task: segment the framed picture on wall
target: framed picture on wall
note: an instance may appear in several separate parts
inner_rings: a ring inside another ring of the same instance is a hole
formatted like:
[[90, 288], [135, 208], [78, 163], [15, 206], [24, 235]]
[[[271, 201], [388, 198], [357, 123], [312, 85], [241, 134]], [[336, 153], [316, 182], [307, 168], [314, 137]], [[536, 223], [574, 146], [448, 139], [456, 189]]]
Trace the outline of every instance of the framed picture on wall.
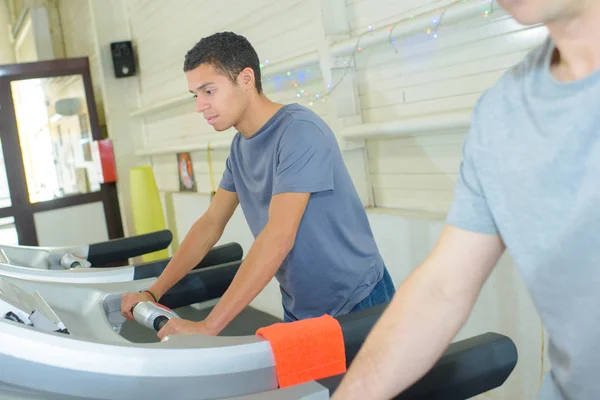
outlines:
[[178, 171], [180, 187], [180, 191], [196, 192], [197, 189], [191, 157], [189, 152], [185, 152], [183, 153], [177, 153]]

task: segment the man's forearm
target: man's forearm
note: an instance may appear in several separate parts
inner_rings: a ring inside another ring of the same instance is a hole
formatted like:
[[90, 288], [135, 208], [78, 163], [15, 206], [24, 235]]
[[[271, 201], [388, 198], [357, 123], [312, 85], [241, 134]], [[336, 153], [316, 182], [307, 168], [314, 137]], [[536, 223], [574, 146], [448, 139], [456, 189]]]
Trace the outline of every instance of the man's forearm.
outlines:
[[422, 266], [415, 271], [400, 288], [392, 301], [372, 331], [344, 378], [333, 399], [389, 399], [409, 387], [426, 373], [440, 357], [466, 320], [475, 301], [476, 293], [472, 296], [444, 294]]
[[212, 247], [218, 242], [222, 234], [222, 229], [211, 221], [205, 214], [195, 222], [171, 260], [157, 281], [149, 289], [159, 297], [163, 297], [164, 293], [179, 281], [201, 261]]
[[273, 277], [293, 247], [293, 239], [267, 226], [256, 239], [231, 284], [205, 321], [208, 326], [217, 334], [223, 329], [254, 299]]

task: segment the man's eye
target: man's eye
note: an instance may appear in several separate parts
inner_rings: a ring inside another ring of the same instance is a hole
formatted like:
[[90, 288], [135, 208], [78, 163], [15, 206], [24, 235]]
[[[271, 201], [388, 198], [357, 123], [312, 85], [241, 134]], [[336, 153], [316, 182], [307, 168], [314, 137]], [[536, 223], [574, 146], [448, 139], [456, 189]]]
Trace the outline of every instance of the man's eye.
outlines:
[[206, 90], [206, 92], [204, 92], [208, 95], [212, 95], [214, 91], [212, 90]]

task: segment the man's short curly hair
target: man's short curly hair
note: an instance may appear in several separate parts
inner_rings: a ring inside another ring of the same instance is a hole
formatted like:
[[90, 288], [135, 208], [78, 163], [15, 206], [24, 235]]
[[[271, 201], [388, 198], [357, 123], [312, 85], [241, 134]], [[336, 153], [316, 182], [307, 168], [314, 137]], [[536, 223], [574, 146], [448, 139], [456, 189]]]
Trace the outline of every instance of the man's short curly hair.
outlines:
[[259, 94], [262, 90], [260, 64], [259, 58], [255, 50], [248, 40], [244, 37], [231, 32], [221, 32], [201, 39], [194, 47], [187, 52], [184, 63], [184, 72], [192, 70], [203, 64], [209, 64], [219, 71], [227, 76], [235, 85], [237, 77], [242, 70], [248, 67], [254, 71], [256, 88]]

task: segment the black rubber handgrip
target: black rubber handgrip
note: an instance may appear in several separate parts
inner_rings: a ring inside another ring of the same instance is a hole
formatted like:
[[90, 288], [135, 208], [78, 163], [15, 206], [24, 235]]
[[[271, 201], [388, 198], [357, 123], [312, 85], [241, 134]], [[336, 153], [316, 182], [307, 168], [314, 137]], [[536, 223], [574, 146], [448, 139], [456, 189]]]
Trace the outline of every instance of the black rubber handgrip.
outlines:
[[388, 305], [388, 303], [384, 303], [373, 307], [356, 312], [336, 317], [341, 326], [344, 339], [347, 367], [351, 362], [359, 351], [367, 336], [382, 314]]
[[426, 375], [407, 390], [393, 399], [398, 400], [414, 400], [418, 399], [443, 400], [465, 400], [499, 387], [506, 381], [516, 366], [518, 359], [517, 349], [513, 341], [508, 337], [494, 333], [487, 333], [453, 343], [442, 357]]
[[206, 255], [204, 258], [194, 269], [199, 269], [208, 267], [232, 262], [241, 260], [243, 257], [243, 249], [241, 245], [235, 242], [225, 244], [213, 247]]
[[[200, 269], [212, 266], [225, 264], [241, 260], [243, 256], [243, 248], [237, 243], [230, 243], [217, 246], [210, 250], [205, 257], [194, 269]], [[157, 277], [163, 272], [171, 258], [167, 258], [167, 259], [136, 265], [134, 269], [134, 280], [144, 279], [148, 278]]]
[[171, 309], [175, 309], [181, 307], [221, 297], [230, 285], [242, 262], [243, 261], [236, 261], [231, 263], [206, 268], [193, 271], [188, 274], [161, 297], [160, 303]]
[[163, 326], [167, 323], [169, 319], [165, 316], [161, 316], [163, 315], [159, 316], [154, 319], [153, 326], [154, 328], [157, 332], [161, 330]]
[[170, 245], [173, 238], [172, 233], [168, 230], [162, 230], [156, 232], [102, 242], [96, 243], [90, 245], [87, 259], [92, 265], [92, 267], [103, 267], [115, 262], [165, 249]]

